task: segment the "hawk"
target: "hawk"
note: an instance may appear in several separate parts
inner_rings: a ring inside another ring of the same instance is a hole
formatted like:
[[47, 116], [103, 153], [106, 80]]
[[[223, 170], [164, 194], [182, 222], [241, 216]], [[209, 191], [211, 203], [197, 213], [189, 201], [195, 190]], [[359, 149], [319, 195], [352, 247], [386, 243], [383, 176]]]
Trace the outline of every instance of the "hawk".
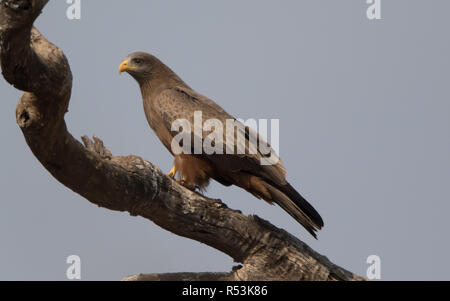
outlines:
[[[177, 174], [182, 184], [191, 189], [205, 189], [211, 178], [226, 186], [235, 185], [244, 189], [258, 198], [266, 201], [271, 204], [276, 203], [288, 213], [306, 229], [310, 234], [317, 238], [315, 232], [323, 227], [323, 221], [319, 213], [286, 181], [286, 171], [280, 159], [270, 147], [270, 158], [274, 159], [272, 164], [261, 164], [263, 160], [268, 157], [268, 153], [260, 149], [260, 144], [254, 142], [264, 141], [256, 132], [245, 126], [239, 127], [233, 134], [225, 133], [213, 142], [220, 143], [226, 150], [231, 145], [232, 152], [227, 151], [216, 153], [188, 151], [174, 151], [173, 140], [179, 132], [173, 131], [173, 124], [178, 120], [186, 120], [192, 130], [194, 126], [196, 112], [201, 112], [203, 120], [217, 120], [225, 125], [228, 119], [240, 123], [212, 100], [198, 93], [191, 88], [174, 72], [157, 58], [149, 53], [137, 52], [127, 56], [119, 66], [119, 73], [126, 72], [132, 76], [138, 83], [141, 91], [145, 115], [150, 126], [163, 144], [174, 157], [173, 169], [167, 174], [174, 179]], [[192, 139], [198, 139], [203, 142], [209, 137], [210, 131], [192, 132]], [[240, 145], [236, 141], [238, 134], [243, 134], [245, 145], [245, 152], [237, 152], [235, 147]], [[187, 145], [179, 145], [185, 150]]]

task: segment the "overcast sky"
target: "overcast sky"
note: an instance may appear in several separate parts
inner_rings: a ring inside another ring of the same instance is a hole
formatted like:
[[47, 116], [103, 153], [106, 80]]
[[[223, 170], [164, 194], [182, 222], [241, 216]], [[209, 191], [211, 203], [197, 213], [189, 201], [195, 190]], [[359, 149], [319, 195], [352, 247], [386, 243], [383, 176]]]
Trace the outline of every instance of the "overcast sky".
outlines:
[[[65, 1], [50, 1], [35, 25], [47, 38], [63, 49], [70, 62], [74, 78], [72, 98], [66, 120], [69, 130], [75, 137], [97, 134], [115, 155], [138, 154], [168, 172], [173, 160], [147, 124], [137, 84], [129, 75], [118, 75], [118, 65], [130, 52], [145, 51], [155, 54], [197, 91], [213, 99], [234, 116], [240, 118], [276, 118], [280, 120], [280, 154], [287, 169], [287, 180], [310, 201], [323, 217], [325, 224], [317, 242], [281, 208], [269, 205], [238, 188], [225, 188], [214, 182], [206, 194], [222, 200], [232, 208], [260, 216], [285, 229], [340, 266], [365, 276], [368, 255], [379, 255], [382, 280], [449, 280], [450, 176], [450, 59], [449, 20], [450, 2], [443, 0], [382, 0], [382, 20], [367, 20], [367, 1], [341, 0], [264, 1], [260, 0], [120, 1], [82, 1], [81, 20], [67, 20]], [[0, 140], [2, 144], [0, 162], [0, 280], [66, 280], [67, 256], [75, 254], [81, 257], [83, 280], [118, 280], [130, 274], [187, 271], [229, 271], [234, 264], [231, 258], [205, 245], [175, 235], [142, 218], [97, 207], [57, 182], [32, 155], [15, 120], [15, 106], [21, 94], [1, 78], [0, 83]]]

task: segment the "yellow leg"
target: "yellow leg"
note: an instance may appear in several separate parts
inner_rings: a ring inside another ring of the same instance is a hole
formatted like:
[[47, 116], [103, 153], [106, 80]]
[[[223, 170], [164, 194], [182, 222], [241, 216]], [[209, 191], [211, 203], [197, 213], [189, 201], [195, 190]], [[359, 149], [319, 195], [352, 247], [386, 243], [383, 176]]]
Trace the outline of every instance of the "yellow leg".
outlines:
[[[185, 181], [181, 179], [182, 180], [176, 180], [177, 183], [193, 191], [195, 191], [195, 185], [189, 184]], [[168, 176], [174, 179], [177, 172], [177, 171], [174, 165], [170, 172], [169, 171]]]
[[169, 173], [168, 174], [169, 177], [174, 178], [175, 178], [176, 173], [176, 169], [174, 165], [173, 167]]

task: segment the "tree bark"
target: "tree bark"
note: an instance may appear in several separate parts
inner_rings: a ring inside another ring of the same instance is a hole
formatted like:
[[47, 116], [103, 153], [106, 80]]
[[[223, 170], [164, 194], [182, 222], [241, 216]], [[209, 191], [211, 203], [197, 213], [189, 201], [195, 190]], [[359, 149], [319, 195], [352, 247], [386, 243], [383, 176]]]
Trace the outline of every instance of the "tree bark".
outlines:
[[219, 200], [211, 199], [191, 191], [178, 184], [145, 159], [135, 156], [113, 156], [100, 139], [94, 136], [93, 140], [82, 136], [84, 145], [75, 139], [67, 130], [64, 118], [71, 97], [72, 79], [70, 67], [64, 53], [44, 37], [32, 24], [49, 0], [1, 0], [0, 5], [0, 56], [2, 72], [5, 79], [16, 88], [25, 92], [20, 99], [16, 111], [17, 122], [32, 152], [45, 168], [61, 183], [93, 203], [112, 210], [127, 211], [133, 216], [141, 216], [152, 221], [161, 227], [178, 235], [199, 241], [227, 254], [242, 265], [234, 268], [230, 273], [190, 273], [137, 275], [128, 277], [124, 280], [344, 280], [362, 280], [364, 279], [334, 264], [288, 233], [255, 216], [247, 216], [238, 211], [230, 209]]

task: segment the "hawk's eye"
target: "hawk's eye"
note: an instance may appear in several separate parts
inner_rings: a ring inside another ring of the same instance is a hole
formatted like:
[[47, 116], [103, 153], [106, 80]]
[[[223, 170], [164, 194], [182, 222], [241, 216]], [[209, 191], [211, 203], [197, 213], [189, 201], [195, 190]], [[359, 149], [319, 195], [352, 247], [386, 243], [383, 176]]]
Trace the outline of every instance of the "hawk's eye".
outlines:
[[142, 60], [138, 58], [135, 58], [132, 60], [134, 64], [139, 64], [143, 61]]

